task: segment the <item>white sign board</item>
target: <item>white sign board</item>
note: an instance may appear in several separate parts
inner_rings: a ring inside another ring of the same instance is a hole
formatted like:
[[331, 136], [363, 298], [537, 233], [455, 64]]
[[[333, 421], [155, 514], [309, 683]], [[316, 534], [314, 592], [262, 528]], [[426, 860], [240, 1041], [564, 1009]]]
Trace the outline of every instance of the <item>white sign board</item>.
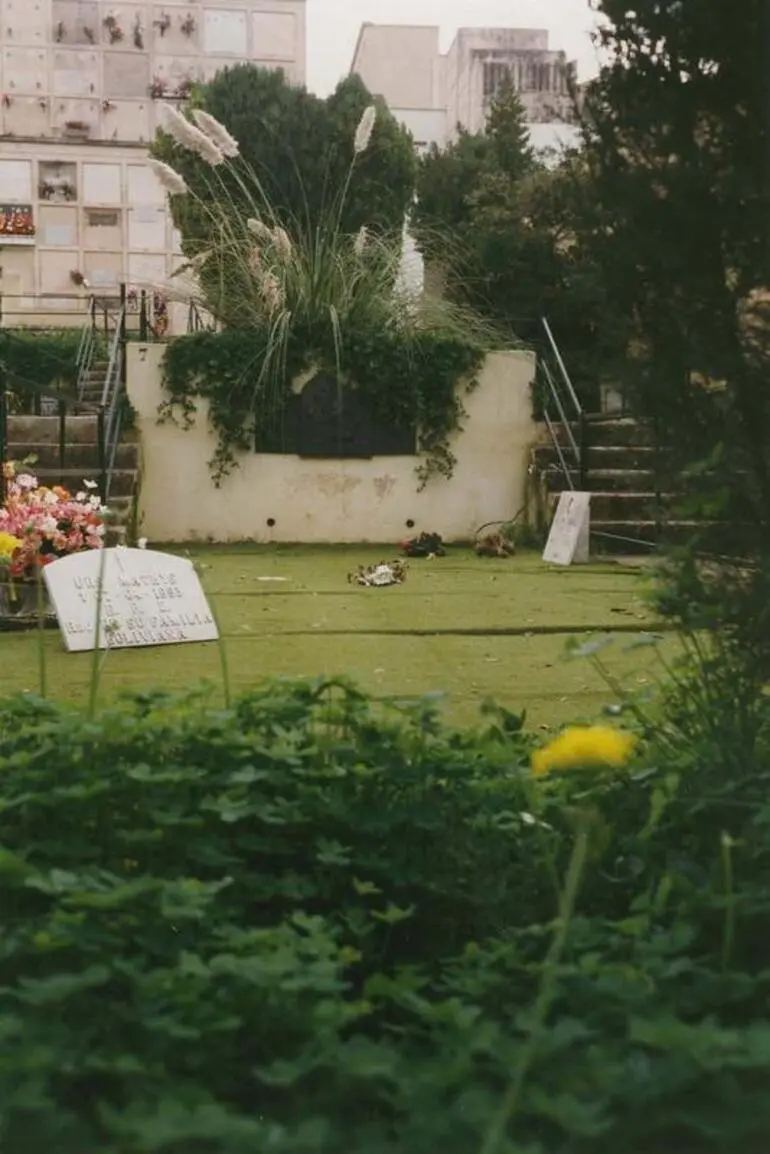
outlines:
[[[91, 550], [56, 560], [43, 570], [45, 581], [67, 649], [72, 652], [106, 648], [113, 649], [218, 640], [218, 632], [192, 561], [161, 552], [117, 547], [113, 549]], [[96, 634], [100, 586], [101, 602], [98, 640]]]
[[590, 492], [568, 492], [561, 493], [542, 560], [552, 564], [569, 566], [574, 563], [586, 563], [589, 557], [590, 509]]

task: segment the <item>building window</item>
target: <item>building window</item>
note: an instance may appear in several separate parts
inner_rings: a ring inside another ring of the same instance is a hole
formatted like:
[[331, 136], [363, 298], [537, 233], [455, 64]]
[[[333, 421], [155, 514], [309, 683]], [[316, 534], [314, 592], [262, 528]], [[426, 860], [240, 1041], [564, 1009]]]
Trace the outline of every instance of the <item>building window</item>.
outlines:
[[490, 101], [496, 98], [505, 81], [511, 74], [511, 69], [508, 63], [492, 61], [486, 61], [483, 66], [483, 93], [485, 101]]

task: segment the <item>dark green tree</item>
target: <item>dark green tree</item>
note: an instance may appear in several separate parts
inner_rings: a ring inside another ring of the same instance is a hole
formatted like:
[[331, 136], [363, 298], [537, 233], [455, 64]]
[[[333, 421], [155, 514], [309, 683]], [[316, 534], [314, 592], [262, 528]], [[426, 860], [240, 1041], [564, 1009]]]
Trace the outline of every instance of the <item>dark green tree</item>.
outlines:
[[589, 246], [577, 242], [578, 230], [588, 238], [593, 211], [588, 169], [581, 158], [572, 154], [550, 169], [532, 153], [525, 113], [510, 78], [492, 103], [484, 133], [459, 133], [457, 140], [444, 150], [434, 148], [421, 163], [414, 228], [426, 259], [443, 265], [446, 290], [453, 298], [471, 305], [511, 335], [535, 341], [541, 337], [540, 317], [548, 316], [577, 385], [590, 404], [595, 401], [597, 381], [620, 345], [614, 324], [608, 323], [601, 270], [595, 263]]
[[769, 15], [765, 0], [747, 0], [737, 9], [725, 0], [643, 0], [631, 7], [619, 0], [598, 0], [596, 7], [607, 22], [599, 36], [608, 61], [585, 97], [585, 135], [595, 203], [604, 225], [592, 240], [612, 298], [622, 300], [638, 331], [640, 356], [627, 364], [626, 383], [641, 408], [672, 434], [671, 443], [691, 458], [718, 451], [727, 475], [742, 495], [732, 514], [766, 525], [770, 498], [770, 401], [766, 306], [770, 277], [770, 208], [766, 33]]
[[531, 172], [535, 164], [525, 110], [516, 90], [511, 75], [507, 73], [490, 107], [486, 125], [486, 135], [491, 142], [496, 168], [511, 180], [516, 181]]
[[[707, 696], [695, 699], [717, 734], [728, 713], [714, 693], [716, 667], [739, 669], [742, 688], [738, 712], [747, 718], [758, 702], [766, 715], [765, 688], [770, 677], [770, 302], [770, 138], [767, 55], [769, 10], [764, 0], [747, 0], [738, 7], [723, 0], [640, 0], [631, 7], [620, 0], [598, 0], [596, 7], [607, 23], [599, 36], [608, 61], [585, 97], [585, 138], [596, 208], [604, 226], [594, 239], [611, 297], [622, 299], [637, 332], [635, 354], [625, 365], [622, 379], [640, 414], [651, 418], [671, 465], [660, 481], [687, 495], [690, 517], [703, 519], [683, 560], [674, 565], [661, 607], [692, 632], [709, 631], [715, 640], [711, 658], [703, 663], [703, 684], [711, 687]], [[727, 725], [720, 740], [727, 746], [733, 739]], [[733, 704], [729, 724], [737, 723]]]
[[[203, 203], [220, 194], [218, 180], [223, 179], [227, 195], [250, 215], [259, 214], [245, 200], [237, 176], [247, 164], [257, 176], [263, 191], [264, 207], [294, 233], [299, 229], [310, 232], [331, 222], [343, 232], [353, 233], [363, 226], [385, 233], [399, 233], [414, 194], [416, 163], [411, 135], [396, 122], [382, 102], [375, 101], [358, 77], [348, 77], [326, 101], [290, 84], [281, 72], [241, 64], [219, 73], [211, 82], [194, 90], [192, 105], [213, 114], [239, 142], [241, 158], [214, 180], [207, 164], [160, 131], [151, 154], [176, 168]], [[208, 225], [204, 208], [193, 198], [176, 198], [173, 203], [174, 218], [192, 254], [205, 243]], [[366, 107], [377, 104], [377, 120], [369, 147], [359, 160], [342, 205], [341, 198], [352, 156], [355, 130]]]
[[415, 229], [426, 254], [447, 258], [447, 250], [458, 260], [457, 246], [466, 246], [473, 227], [475, 212], [474, 201], [487, 178], [512, 184], [536, 169], [536, 163], [531, 149], [523, 106], [509, 77], [491, 106], [484, 132], [471, 133], [458, 126], [456, 139], [442, 150], [435, 143], [421, 162], [418, 178], [418, 203], [414, 218]]

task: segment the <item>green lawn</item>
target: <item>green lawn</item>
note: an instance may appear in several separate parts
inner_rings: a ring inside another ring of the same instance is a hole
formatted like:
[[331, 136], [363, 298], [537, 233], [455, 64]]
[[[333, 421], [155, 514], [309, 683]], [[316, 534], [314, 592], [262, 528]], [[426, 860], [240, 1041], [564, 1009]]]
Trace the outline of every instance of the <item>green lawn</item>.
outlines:
[[[654, 648], [629, 649], [639, 633], [655, 625], [645, 600], [647, 586], [639, 571], [612, 563], [554, 570], [529, 553], [506, 561], [476, 559], [468, 550], [457, 548], [445, 559], [411, 561], [407, 583], [399, 588], [369, 589], [347, 585], [346, 574], [358, 564], [380, 560], [384, 550], [367, 548], [251, 547], [197, 549], [191, 554], [205, 567], [204, 582], [223, 629], [233, 689], [245, 689], [265, 676], [347, 673], [368, 690], [381, 695], [417, 695], [438, 690], [447, 694], [446, 706], [455, 722], [473, 721], [480, 702], [490, 695], [512, 709], [526, 709], [532, 724], [553, 724], [596, 715], [614, 697], [586, 660], [564, 660], [568, 639], [592, 632], [622, 631], [603, 656], [613, 672], [633, 689], [653, 682], [661, 670]], [[102, 668], [101, 693], [105, 698], [125, 689], [156, 686], [183, 688], [220, 677], [220, 652], [214, 643], [110, 652]], [[70, 700], [85, 700], [93, 666], [89, 654], [66, 654], [57, 632], [44, 635], [50, 695]], [[38, 689], [38, 639], [34, 633], [1, 635], [0, 692]]]

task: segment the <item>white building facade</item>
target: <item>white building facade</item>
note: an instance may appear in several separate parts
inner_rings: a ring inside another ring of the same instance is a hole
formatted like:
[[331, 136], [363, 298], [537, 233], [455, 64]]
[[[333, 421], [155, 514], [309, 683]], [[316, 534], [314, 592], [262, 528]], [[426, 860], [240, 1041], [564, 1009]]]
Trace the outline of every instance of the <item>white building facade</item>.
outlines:
[[178, 246], [163, 192], [147, 164], [147, 150], [160, 124], [160, 102], [183, 101], [196, 81], [207, 80], [226, 67], [246, 62], [283, 70], [293, 83], [305, 82], [305, 0], [206, 0], [202, 3], [134, 4], [108, 5], [97, 0], [0, 0], [0, 288], [4, 324], [21, 323], [42, 312], [65, 319], [77, 295], [79, 278], [85, 278], [94, 293], [114, 294], [121, 283], [138, 290], [165, 283], [178, 261]]
[[541, 149], [575, 141], [571, 89], [576, 77], [576, 67], [563, 52], [550, 49], [548, 31], [498, 28], [460, 29], [446, 54], [440, 51], [440, 28], [431, 26], [385, 25], [363, 24], [350, 71], [359, 74], [369, 89], [387, 102], [394, 115], [412, 132], [419, 152], [435, 144], [442, 146], [454, 139], [458, 125], [474, 133], [484, 128], [490, 104], [506, 77], [510, 75], [519, 94], [531, 126], [533, 145]]

